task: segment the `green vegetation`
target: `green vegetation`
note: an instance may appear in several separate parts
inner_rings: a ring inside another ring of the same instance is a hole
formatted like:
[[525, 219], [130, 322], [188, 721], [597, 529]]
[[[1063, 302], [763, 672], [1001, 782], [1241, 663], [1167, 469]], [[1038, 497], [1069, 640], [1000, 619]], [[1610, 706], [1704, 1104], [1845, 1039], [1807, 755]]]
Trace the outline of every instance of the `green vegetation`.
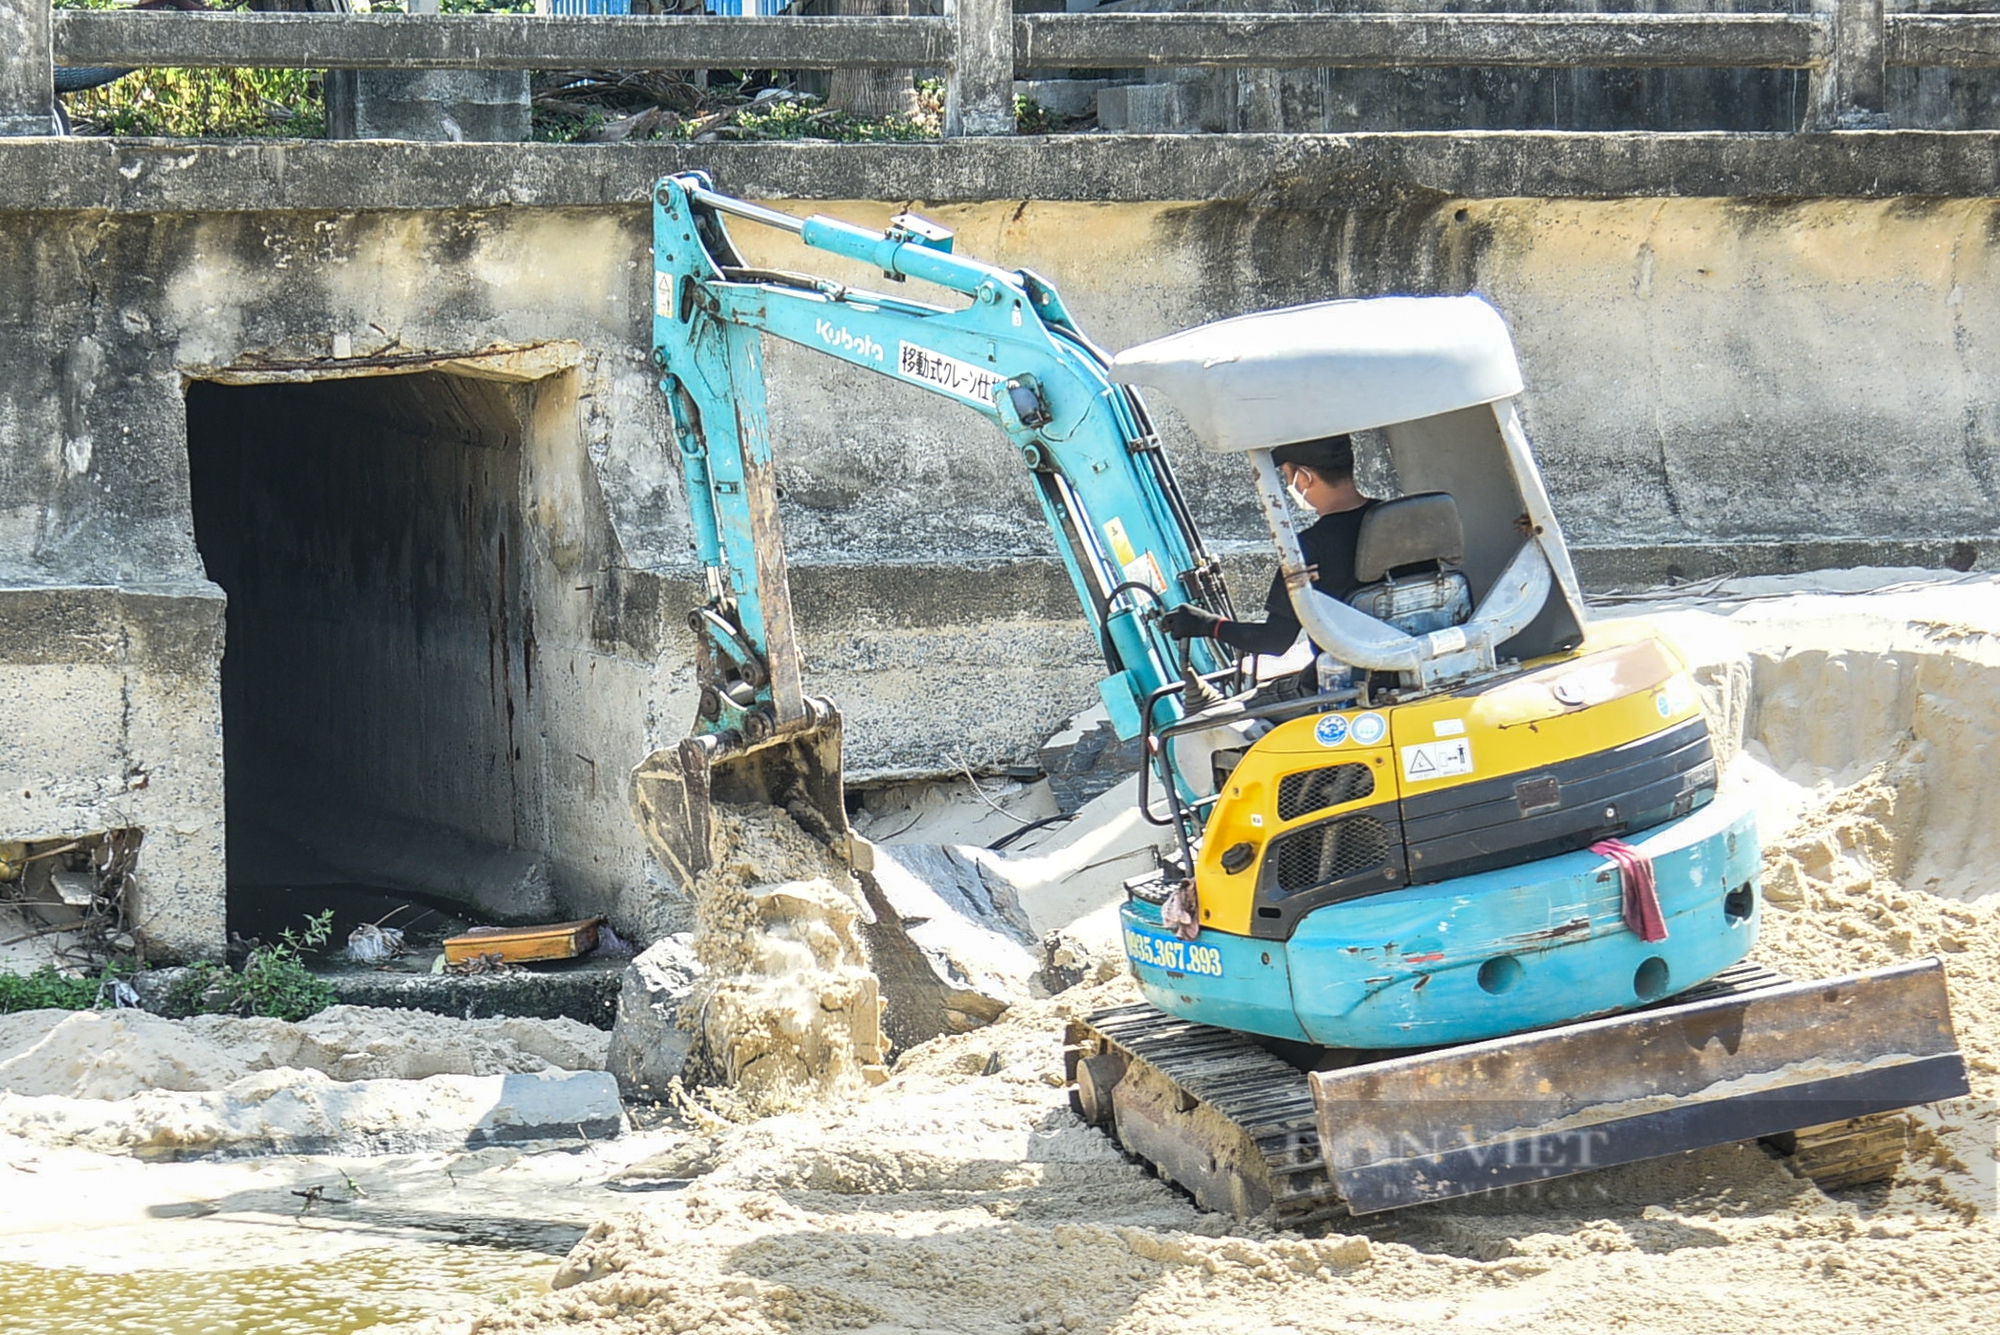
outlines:
[[[65, 97], [64, 106], [78, 134], [190, 138], [278, 137], [323, 138], [326, 133], [326, 106], [321, 72], [308, 70], [163, 68], [137, 71], [111, 83]], [[535, 0], [441, 0], [445, 13], [533, 13]], [[117, 0], [53, 0], [57, 8], [106, 9], [121, 7]], [[401, 13], [404, 5], [391, 2], [356, 6], [360, 12]], [[216, 5], [220, 8], [248, 8], [241, 3]]]
[[112, 1005], [109, 984], [130, 970], [108, 964], [97, 977], [64, 975], [51, 966], [44, 966], [27, 975], [0, 973], [0, 1014], [41, 1009], [84, 1010]]
[[195, 1014], [230, 1014], [301, 1020], [336, 1003], [337, 998], [331, 986], [307, 970], [301, 952], [325, 944], [331, 935], [333, 914], [330, 910], [308, 918], [304, 931], [285, 930], [277, 943], [255, 948], [239, 973], [214, 963], [196, 964], [174, 982], [165, 999], [166, 1014], [177, 1018]]
[[[912, 117], [893, 116], [878, 120], [866, 120], [819, 106], [817, 99], [799, 98], [795, 100], [772, 100], [761, 110], [754, 106], [733, 117], [741, 138], [767, 140], [813, 139], [846, 142], [914, 141], [940, 137], [938, 125], [920, 115]], [[691, 123], [683, 122], [683, 137], [694, 137]]]
[[1016, 95], [1013, 100], [1017, 132], [1023, 135], [1044, 135], [1059, 132], [1064, 125], [1063, 118], [1027, 95]]
[[69, 96], [65, 104], [77, 132], [105, 135], [169, 137], [325, 137], [326, 105], [317, 71], [246, 69], [202, 70], [163, 68], [138, 71], [112, 83]]
[[867, 119], [825, 107], [823, 99], [774, 82], [767, 72], [710, 72], [710, 83], [696, 84], [678, 71], [592, 71], [537, 75], [533, 81], [534, 139], [543, 142], [610, 142], [654, 140], [816, 140], [838, 142], [892, 142], [936, 139], [941, 135], [943, 92], [942, 81], [925, 80], [916, 87], [916, 114]]

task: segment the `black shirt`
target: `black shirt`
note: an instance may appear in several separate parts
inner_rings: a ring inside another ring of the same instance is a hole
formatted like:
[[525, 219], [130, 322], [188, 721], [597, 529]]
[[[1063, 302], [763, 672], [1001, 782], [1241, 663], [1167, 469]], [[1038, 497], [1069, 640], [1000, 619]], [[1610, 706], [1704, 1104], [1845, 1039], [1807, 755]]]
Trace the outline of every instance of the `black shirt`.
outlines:
[[[1354, 558], [1362, 518], [1374, 504], [1373, 500], [1355, 509], [1324, 515], [1297, 536], [1305, 562], [1317, 568], [1313, 587], [1326, 594], [1342, 601], [1357, 588]], [[1228, 621], [1219, 627], [1214, 638], [1245, 653], [1282, 654], [1293, 645], [1302, 629], [1280, 571], [1276, 573], [1265, 604], [1266, 617], [1262, 622]]]

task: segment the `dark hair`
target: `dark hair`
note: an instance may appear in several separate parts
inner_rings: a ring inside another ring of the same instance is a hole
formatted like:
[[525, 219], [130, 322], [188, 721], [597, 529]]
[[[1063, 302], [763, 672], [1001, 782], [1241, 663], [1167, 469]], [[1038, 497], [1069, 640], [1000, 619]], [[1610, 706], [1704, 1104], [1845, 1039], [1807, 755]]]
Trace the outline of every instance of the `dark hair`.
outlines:
[[1307, 468], [1336, 480], [1354, 473], [1354, 461], [1351, 435], [1340, 434], [1281, 445], [1272, 451], [1273, 462]]

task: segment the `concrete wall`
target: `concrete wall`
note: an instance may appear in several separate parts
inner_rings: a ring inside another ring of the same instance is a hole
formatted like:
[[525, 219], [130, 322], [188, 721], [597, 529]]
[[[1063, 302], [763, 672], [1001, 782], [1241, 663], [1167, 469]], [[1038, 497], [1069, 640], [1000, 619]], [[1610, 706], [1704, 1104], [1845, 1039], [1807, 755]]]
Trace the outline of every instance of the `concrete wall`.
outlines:
[[[317, 833], [314, 857], [373, 859], [371, 875], [439, 889], [439, 862], [489, 858], [476, 880], [650, 934], [677, 923], [684, 907], [645, 854], [625, 810], [626, 771], [692, 719], [684, 612], [695, 600], [682, 500], [646, 358], [647, 216], [638, 203], [553, 204], [581, 178], [515, 177], [513, 209], [254, 207], [223, 190], [232, 211], [0, 212], [0, 290], [22, 295], [0, 326], [0, 681], [0, 796], [0, 838], [142, 825], [154, 940], [193, 953], [220, 945], [224, 715], [244, 708], [216, 685], [222, 587], [243, 583], [239, 614], [259, 615], [259, 594], [196, 529], [189, 470], [191, 422], [198, 465], [283, 448], [251, 471], [235, 554], [263, 561], [263, 649], [322, 659], [311, 669], [267, 667], [319, 702], [293, 733], [264, 730], [278, 773], [293, 748], [322, 762], [347, 824]], [[1385, 292], [1486, 292], [1514, 325], [1530, 387], [1523, 408], [1588, 578], [1874, 560], [1933, 559], [2000, 539], [1994, 476], [2000, 205], [1989, 199], [1560, 198], [1347, 187], [1347, 205], [1268, 204], [1342, 190], [1300, 164], [1325, 145], [1275, 140], [1266, 192], [1227, 202], [943, 202], [920, 207], [959, 232], [962, 251], [1051, 275], [1094, 337], [1113, 347], [1264, 305]], [[774, 431], [810, 683], [848, 714], [850, 768], [863, 774], [932, 773], [1023, 758], [1062, 717], [1093, 699], [1094, 657], [1017, 464], [971, 413], [784, 348], [772, 355]], [[1169, 443], [1199, 517], [1254, 602], [1266, 579], [1240, 464], [1202, 458], [1163, 409]], [[800, 257], [773, 235], [738, 229], [756, 261], [879, 286], [880, 276]], [[293, 204], [322, 187], [273, 148], [256, 168]], [[878, 223], [908, 202], [786, 203]], [[1544, 170], [1518, 156], [1501, 181]], [[238, 641], [252, 682], [258, 639]]]

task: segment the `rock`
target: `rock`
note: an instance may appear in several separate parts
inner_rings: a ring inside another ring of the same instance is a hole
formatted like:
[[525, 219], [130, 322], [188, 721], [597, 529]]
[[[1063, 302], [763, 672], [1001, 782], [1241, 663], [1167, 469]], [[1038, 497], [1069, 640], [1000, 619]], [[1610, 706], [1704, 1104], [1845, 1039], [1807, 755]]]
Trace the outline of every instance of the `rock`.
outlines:
[[1104, 707], [1097, 706], [1070, 719], [1040, 747], [1037, 757], [1061, 813], [1069, 816], [1139, 771], [1144, 756], [1138, 738], [1120, 741]]
[[1037, 980], [1052, 995], [1081, 984], [1097, 984], [1110, 981], [1125, 970], [1124, 954], [1115, 941], [1107, 941], [1073, 926], [1055, 929], [1045, 933], [1041, 941], [1042, 961]]
[[945, 845], [868, 846], [856, 863], [873, 863], [860, 871], [861, 882], [877, 921], [866, 929], [870, 955], [886, 1006], [882, 1027], [897, 1052], [943, 1034], [966, 1032], [993, 1022], [1014, 1003], [1031, 995], [1031, 981], [1040, 966], [1025, 916], [1008, 882], [985, 865], [985, 850]]
[[702, 969], [694, 953], [691, 933], [663, 938], [637, 956], [625, 972], [620, 989], [607, 1059], [607, 1069], [613, 1074], [623, 1097], [630, 1102], [655, 1103], [665, 1098], [669, 1084], [682, 1071], [694, 1034], [680, 1025], [682, 1005], [693, 991]]

